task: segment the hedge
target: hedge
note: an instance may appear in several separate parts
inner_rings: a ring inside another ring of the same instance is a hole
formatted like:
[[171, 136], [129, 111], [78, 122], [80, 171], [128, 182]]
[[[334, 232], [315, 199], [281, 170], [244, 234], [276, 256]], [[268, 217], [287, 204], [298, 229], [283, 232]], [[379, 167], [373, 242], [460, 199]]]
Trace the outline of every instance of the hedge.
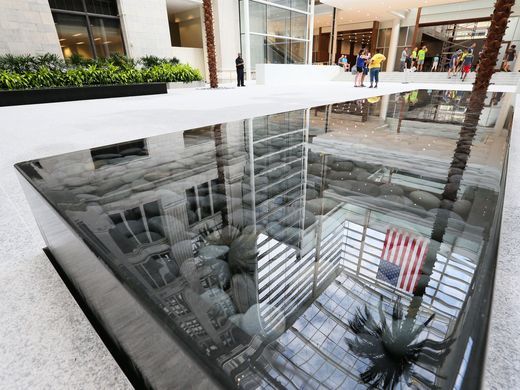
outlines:
[[157, 64], [150, 67], [145, 66], [138, 68], [135, 61], [122, 56], [106, 60], [91, 61], [89, 65], [66, 65], [58, 58], [52, 58], [50, 62], [41, 61], [38, 57], [24, 56], [12, 56], [6, 61], [4, 55], [0, 60], [0, 90], [30, 89], [60, 87], [76, 87], [96, 85], [110, 85], [161, 82], [189, 82], [202, 80], [202, 76], [199, 70], [188, 65], [175, 63], [174, 60], [168, 60], [158, 59]]

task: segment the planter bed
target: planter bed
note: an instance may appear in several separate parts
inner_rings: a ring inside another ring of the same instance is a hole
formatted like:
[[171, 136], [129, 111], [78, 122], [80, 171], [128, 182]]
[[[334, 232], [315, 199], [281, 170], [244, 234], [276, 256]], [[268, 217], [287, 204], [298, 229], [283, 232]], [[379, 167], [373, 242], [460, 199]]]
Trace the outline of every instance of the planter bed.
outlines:
[[167, 93], [167, 83], [144, 83], [142, 84], [114, 85], [88, 86], [80, 87], [66, 87], [39, 89], [16, 90], [8, 91], [0, 91], [0, 106], [9, 106], [58, 102], [84, 100], [109, 98], [148, 95], [163, 94]]

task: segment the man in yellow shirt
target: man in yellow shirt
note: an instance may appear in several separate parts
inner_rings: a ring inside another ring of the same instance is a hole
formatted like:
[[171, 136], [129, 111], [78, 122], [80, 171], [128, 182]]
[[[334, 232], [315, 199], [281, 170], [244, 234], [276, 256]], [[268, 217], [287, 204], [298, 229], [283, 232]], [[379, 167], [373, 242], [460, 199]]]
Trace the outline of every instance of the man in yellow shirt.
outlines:
[[[376, 54], [370, 59], [369, 67], [370, 75], [370, 84], [369, 88], [377, 88], [379, 79], [379, 73], [381, 69], [381, 63], [387, 59], [384, 55], [380, 53], [380, 49], [376, 49]], [[373, 86], [374, 80], [375, 82], [375, 86]]]

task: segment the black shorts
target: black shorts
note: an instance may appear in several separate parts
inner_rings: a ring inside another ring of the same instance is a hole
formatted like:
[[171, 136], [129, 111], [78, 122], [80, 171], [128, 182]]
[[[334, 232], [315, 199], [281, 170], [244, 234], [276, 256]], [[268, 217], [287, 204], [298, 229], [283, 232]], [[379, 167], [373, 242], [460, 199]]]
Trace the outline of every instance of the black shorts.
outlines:
[[363, 67], [361, 67], [357, 66], [356, 69], [358, 73], [362, 73], [363, 71]]

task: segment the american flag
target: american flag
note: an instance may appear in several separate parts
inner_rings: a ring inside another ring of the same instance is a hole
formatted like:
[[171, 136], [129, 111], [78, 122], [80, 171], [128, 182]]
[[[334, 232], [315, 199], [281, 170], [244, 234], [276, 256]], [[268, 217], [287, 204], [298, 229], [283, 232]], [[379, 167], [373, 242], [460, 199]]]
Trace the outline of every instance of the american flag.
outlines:
[[413, 234], [404, 230], [390, 227], [387, 231], [377, 275], [377, 279], [384, 281], [400, 289], [410, 293], [414, 292], [418, 282], [421, 271], [428, 249], [429, 240], [419, 235]]

